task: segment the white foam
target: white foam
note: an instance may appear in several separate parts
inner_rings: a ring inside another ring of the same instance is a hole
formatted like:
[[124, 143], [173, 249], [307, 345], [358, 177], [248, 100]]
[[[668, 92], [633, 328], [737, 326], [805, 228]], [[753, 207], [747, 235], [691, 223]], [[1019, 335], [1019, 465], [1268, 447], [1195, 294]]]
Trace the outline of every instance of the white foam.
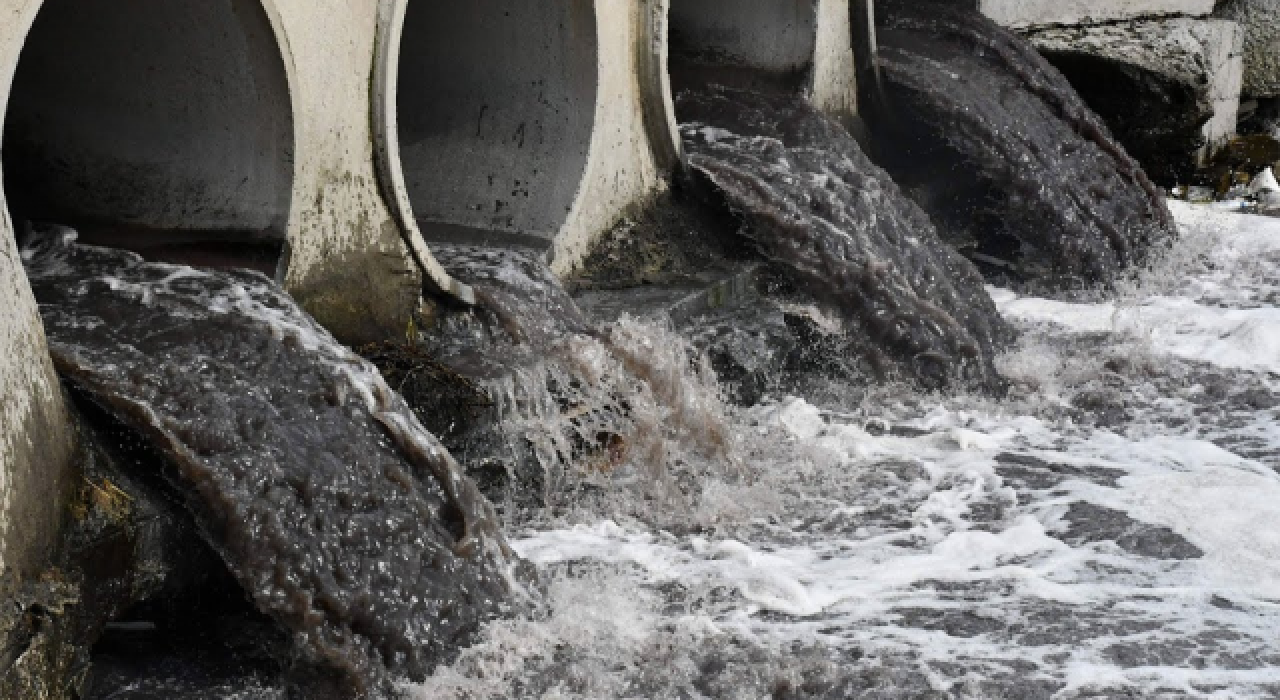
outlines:
[[[1058, 697], [1097, 696], [1228, 698], [1274, 698], [1280, 674], [1280, 633], [1280, 464], [1250, 459], [1220, 439], [1224, 434], [1249, 437], [1267, 455], [1280, 455], [1280, 424], [1265, 410], [1243, 413], [1225, 428], [1199, 416], [1202, 407], [1220, 411], [1194, 384], [1174, 381], [1186, 360], [1223, 373], [1233, 391], [1252, 381], [1275, 391], [1280, 370], [1280, 317], [1270, 296], [1280, 284], [1273, 259], [1280, 250], [1280, 221], [1174, 205], [1185, 238], [1166, 260], [1115, 303], [1073, 304], [992, 290], [1000, 307], [1025, 333], [1023, 350], [1010, 361], [1015, 388], [1009, 398], [915, 396], [886, 390], [859, 405], [824, 407], [795, 396], [735, 416], [749, 478], [712, 477], [677, 533], [642, 520], [600, 518], [528, 531], [513, 539], [514, 548], [546, 572], [586, 563], [609, 566], [616, 577], [573, 588], [584, 610], [565, 604], [563, 580], [552, 587], [557, 609], [545, 623], [508, 623], [443, 676], [455, 684], [447, 697], [501, 697], [542, 663], [518, 645], [568, 645], [587, 658], [573, 664], [581, 689], [559, 688], [556, 697], [611, 697], [628, 693], [626, 663], [662, 647], [661, 662], [675, 685], [724, 634], [740, 635], [784, 651], [791, 642], [858, 650], [872, 664], [905, 655], [945, 695], [984, 698], [982, 689], [962, 692], [947, 668], [964, 667], [970, 681], [1020, 663], [1018, 676], [1060, 684]], [[1204, 554], [1184, 560], [1145, 556], [1103, 536], [1073, 536], [1072, 508], [1081, 502], [1126, 515], [1136, 526], [1182, 538]], [[1112, 373], [1107, 380], [1132, 416], [1115, 431], [1076, 423], [1070, 402], [1077, 386], [1098, 384], [1106, 354], [1131, 358], [1163, 382]], [[1049, 485], [1030, 489], [1009, 469], [1011, 453], [1045, 478]], [[701, 602], [679, 613], [658, 593], [674, 588]], [[926, 620], [952, 615], [971, 632], [911, 620], [914, 614]], [[510, 666], [477, 670], [474, 658], [504, 658]]]
[[[1141, 285], [1135, 291], [1136, 297], [1114, 302], [1087, 304], [1019, 296], [1005, 289], [990, 290], [1003, 316], [1023, 323], [1053, 324], [1073, 333], [1112, 333], [1124, 339], [1145, 342], [1153, 352], [1228, 368], [1280, 372], [1280, 310], [1272, 304], [1247, 309], [1260, 302], [1258, 291], [1280, 287], [1280, 219], [1225, 213], [1175, 202], [1174, 208], [1185, 239], [1180, 245], [1204, 250], [1202, 267], [1197, 274], [1177, 280], [1176, 296], [1143, 293]], [[1166, 274], [1185, 274], [1186, 268], [1177, 268]]]

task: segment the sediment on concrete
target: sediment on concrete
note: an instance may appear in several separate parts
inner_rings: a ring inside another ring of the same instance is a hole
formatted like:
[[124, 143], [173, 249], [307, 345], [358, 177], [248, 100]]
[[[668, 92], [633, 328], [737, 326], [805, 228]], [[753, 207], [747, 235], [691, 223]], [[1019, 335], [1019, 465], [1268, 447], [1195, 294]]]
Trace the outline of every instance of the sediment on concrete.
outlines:
[[675, 90], [713, 83], [766, 91], [800, 91], [820, 110], [837, 117], [851, 116], [857, 112], [857, 93], [850, 3], [833, 0], [782, 1], [776, 0], [752, 0], [735, 4], [732, 12], [715, 0], [671, 0], [671, 71]]

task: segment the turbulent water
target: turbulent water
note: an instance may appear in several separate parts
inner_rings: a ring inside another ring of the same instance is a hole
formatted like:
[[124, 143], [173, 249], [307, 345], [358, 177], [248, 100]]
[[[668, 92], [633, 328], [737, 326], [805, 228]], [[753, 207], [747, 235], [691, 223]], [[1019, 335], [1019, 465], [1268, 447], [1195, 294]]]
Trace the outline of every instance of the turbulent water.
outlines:
[[991, 363], [997, 349], [1008, 340], [1009, 332], [985, 291], [976, 268], [941, 241], [929, 219], [862, 151], [855, 140], [838, 124], [796, 98], [714, 87], [680, 94], [677, 105], [691, 168], [706, 177], [745, 221], [743, 231], [765, 257], [779, 264], [804, 290], [851, 321], [853, 336], [864, 340], [860, 351], [873, 358], [885, 374], [918, 379], [936, 387], [958, 379], [991, 385], [997, 380]]
[[169, 459], [162, 476], [182, 495], [204, 534], [258, 608], [293, 633], [295, 650], [277, 650], [303, 666], [341, 676], [358, 690], [389, 676], [423, 678], [511, 595], [514, 562], [488, 503], [373, 368], [339, 344], [268, 279], [255, 273], [203, 271], [181, 266], [144, 262], [134, 254], [76, 244], [72, 233], [49, 234], [24, 252], [27, 271], [42, 312], [54, 361], [63, 378], [152, 443]]
[[880, 6], [878, 42], [887, 100], [873, 110], [878, 158], [931, 215], [946, 239], [1017, 281], [1063, 290], [1113, 281], [1125, 267], [1142, 260], [1151, 246], [1165, 242], [1172, 228], [1159, 191], [1060, 74], [1025, 42], [974, 11], [950, 3], [921, 0], [896, 0]]
[[679, 474], [688, 472], [688, 464], [674, 464], [669, 455], [675, 450], [699, 462], [729, 454], [731, 440], [709, 371], [670, 329], [639, 324], [628, 317], [599, 327], [588, 321], [537, 252], [438, 245], [433, 251], [450, 272], [474, 288], [482, 304], [463, 313], [447, 315], [421, 337], [422, 346], [439, 362], [478, 385], [489, 400], [489, 406], [447, 437], [449, 449], [471, 470], [509, 519], [519, 520], [530, 511], [575, 509], [604, 500], [617, 503], [619, 491], [669, 502], [683, 499]]
[[854, 403], [835, 390], [822, 397], [782, 397], [725, 415], [741, 464], [740, 470], [704, 471], [691, 504], [548, 515], [513, 532], [512, 547], [537, 565], [548, 585], [545, 604], [532, 616], [491, 623], [477, 646], [407, 694], [422, 698], [1268, 698], [1280, 696], [1280, 306], [1280, 221], [1179, 207], [1182, 241], [1113, 303], [1071, 304], [991, 289], [1004, 317], [1021, 331], [1020, 344], [997, 360], [1011, 384], [1009, 396], [939, 395], [889, 385]]

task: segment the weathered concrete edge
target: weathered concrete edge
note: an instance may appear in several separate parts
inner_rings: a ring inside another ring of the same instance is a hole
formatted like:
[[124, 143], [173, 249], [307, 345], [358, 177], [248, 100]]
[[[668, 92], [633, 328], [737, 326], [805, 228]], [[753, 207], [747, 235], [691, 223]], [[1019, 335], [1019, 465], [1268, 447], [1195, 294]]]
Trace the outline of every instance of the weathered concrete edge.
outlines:
[[468, 286], [451, 277], [433, 256], [418, 227], [405, 183], [400, 156], [397, 114], [398, 68], [400, 61], [400, 48], [408, 0], [381, 0], [378, 9], [378, 34], [375, 42], [372, 110], [372, 124], [376, 162], [380, 183], [388, 205], [405, 239], [405, 243], [433, 290], [450, 296], [469, 305], [475, 303], [475, 292]]
[[[40, 317], [23, 269], [3, 191], [3, 173], [0, 173], [0, 328], [0, 573], [31, 577], [47, 566], [56, 550], [65, 515], [66, 495], [73, 486], [75, 441], [70, 419], [49, 355]], [[40, 0], [9, 0], [0, 12], [0, 95], [7, 101], [19, 53], [39, 8]], [[0, 111], [0, 139], [5, 115]]]
[[597, 36], [599, 50], [598, 84], [593, 131], [587, 159], [578, 194], [566, 220], [556, 236], [552, 249], [552, 269], [557, 275], [566, 276], [579, 266], [594, 243], [631, 208], [656, 196], [667, 187], [668, 175], [680, 160], [680, 147], [666, 62], [668, 0], [595, 0]]
[[1127, 20], [1180, 16], [1205, 17], [1214, 10], [1214, 0], [978, 0], [979, 10], [998, 23], [1017, 29], [1038, 28], [1053, 26], [1091, 24]]

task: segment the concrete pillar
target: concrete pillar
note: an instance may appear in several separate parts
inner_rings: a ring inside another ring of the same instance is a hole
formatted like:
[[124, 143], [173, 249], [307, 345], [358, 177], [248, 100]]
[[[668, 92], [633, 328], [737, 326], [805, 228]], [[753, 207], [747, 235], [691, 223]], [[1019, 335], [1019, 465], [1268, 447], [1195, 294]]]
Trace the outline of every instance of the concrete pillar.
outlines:
[[403, 227], [387, 191], [394, 191], [378, 166], [375, 123], [380, 35], [393, 0], [266, 0], [263, 4], [276, 27], [291, 86], [296, 147], [292, 205], [288, 230], [292, 255], [285, 278], [286, 287], [314, 316], [342, 339], [352, 344], [402, 335], [424, 287], [470, 301], [470, 290], [452, 280], [436, 262], [415, 228]]
[[672, 40], [672, 70], [676, 88], [705, 81], [745, 85], [760, 88], [799, 89], [820, 109], [835, 116], [848, 116], [857, 112], [857, 90], [851, 20], [851, 3], [847, 0], [672, 0], [670, 20]]
[[[72, 484], [74, 443], [69, 421], [56, 376], [49, 360], [41, 322], [24, 275], [6, 206], [0, 206], [0, 319], [0, 576], [30, 577], [42, 570], [55, 550]], [[0, 95], [8, 93], [22, 41], [38, 9], [38, 0], [21, 0], [0, 6]], [[6, 181], [0, 172], [0, 187]], [[5, 204], [0, 189], [0, 205]]]

